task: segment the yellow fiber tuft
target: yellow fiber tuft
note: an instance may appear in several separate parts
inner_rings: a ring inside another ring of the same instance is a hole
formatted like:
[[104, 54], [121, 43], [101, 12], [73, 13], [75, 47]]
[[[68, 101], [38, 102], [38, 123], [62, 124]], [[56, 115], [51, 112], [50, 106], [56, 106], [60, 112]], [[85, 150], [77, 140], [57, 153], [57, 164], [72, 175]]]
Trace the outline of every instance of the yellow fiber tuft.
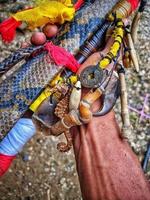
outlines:
[[[46, 23], [50, 23], [54, 24], [55, 23], [62, 24], [66, 21], [70, 21], [73, 19], [75, 12], [75, 11], [74, 7], [72, 5], [70, 0], [60, 0], [63, 2], [54, 1], [42, 0], [44, 1], [39, 0], [42, 2], [40, 3], [39, 3], [37, 7], [19, 12], [11, 16], [14, 18], [18, 21], [25, 21], [28, 25], [30, 29], [32, 29], [45, 25]], [[67, 7], [67, 5], [69, 5], [73, 7]]]

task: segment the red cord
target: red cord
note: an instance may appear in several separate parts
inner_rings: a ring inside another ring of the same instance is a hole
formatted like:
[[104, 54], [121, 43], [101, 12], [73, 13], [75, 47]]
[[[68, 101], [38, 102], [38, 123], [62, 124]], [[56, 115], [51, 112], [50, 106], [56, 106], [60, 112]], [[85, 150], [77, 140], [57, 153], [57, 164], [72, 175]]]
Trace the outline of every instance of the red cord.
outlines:
[[16, 28], [20, 26], [21, 24], [22, 23], [16, 20], [12, 17], [8, 19], [7, 19], [0, 24], [0, 33], [2, 37], [2, 39], [6, 42], [10, 42], [14, 39], [16, 32]]
[[79, 64], [71, 53], [70, 53], [63, 48], [55, 45], [51, 42], [49, 42], [45, 44], [45, 49], [48, 51], [49, 55], [54, 62], [59, 66], [63, 66], [69, 69], [73, 72], [77, 72], [78, 69], [80, 65]]
[[79, 10], [84, 3], [84, 0], [79, 0], [75, 3], [74, 7], [76, 11]]
[[10, 166], [12, 162], [16, 156], [12, 156], [0, 154], [0, 177], [7, 171]]
[[126, 0], [131, 4], [132, 10], [132, 11], [136, 10], [137, 6], [138, 8], [139, 0]]

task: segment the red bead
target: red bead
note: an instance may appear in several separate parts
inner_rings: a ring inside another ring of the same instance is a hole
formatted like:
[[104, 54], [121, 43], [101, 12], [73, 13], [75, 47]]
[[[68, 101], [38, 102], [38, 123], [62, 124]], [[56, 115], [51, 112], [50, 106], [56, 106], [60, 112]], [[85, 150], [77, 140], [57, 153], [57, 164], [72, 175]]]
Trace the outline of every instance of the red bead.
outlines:
[[40, 32], [37, 32], [33, 33], [33, 34], [31, 38], [31, 43], [35, 45], [43, 45], [46, 41], [46, 37], [44, 33]]
[[46, 24], [43, 28], [43, 33], [49, 38], [56, 36], [58, 32], [58, 27], [56, 25], [50, 24]]

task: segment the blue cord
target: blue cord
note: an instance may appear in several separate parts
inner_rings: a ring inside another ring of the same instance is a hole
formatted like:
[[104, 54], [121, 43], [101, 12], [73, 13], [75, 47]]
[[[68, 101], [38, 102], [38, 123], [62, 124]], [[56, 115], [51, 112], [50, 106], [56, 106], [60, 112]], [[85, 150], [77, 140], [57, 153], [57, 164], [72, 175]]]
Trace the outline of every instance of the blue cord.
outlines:
[[26, 118], [22, 118], [18, 120], [18, 121], [14, 126], [9, 132], [5, 138], [4, 138], [0, 144], [0, 152], [1, 154], [13, 156], [19, 153], [22, 149], [25, 144], [32, 138], [36, 131], [35, 125], [33, 123], [31, 119]]

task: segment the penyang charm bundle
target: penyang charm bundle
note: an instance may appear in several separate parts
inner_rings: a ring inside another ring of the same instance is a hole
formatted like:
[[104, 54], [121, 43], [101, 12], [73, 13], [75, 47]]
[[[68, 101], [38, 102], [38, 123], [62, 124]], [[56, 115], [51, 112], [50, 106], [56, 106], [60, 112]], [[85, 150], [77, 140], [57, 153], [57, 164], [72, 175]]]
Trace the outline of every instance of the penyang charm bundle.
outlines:
[[[12, 99], [12, 103], [17, 101], [17, 105], [13, 105], [13, 111], [17, 111], [17, 115], [13, 117], [12, 125], [7, 126], [3, 129], [4, 135], [8, 132], [0, 144], [0, 155], [15, 156], [22, 147], [35, 133], [35, 125], [32, 123], [32, 128], [26, 129], [23, 133], [14, 131], [19, 129], [17, 127], [21, 119], [17, 121], [29, 108], [32, 113], [32, 118], [49, 131], [51, 135], [58, 136], [64, 132], [67, 143], [59, 143], [57, 147], [61, 152], [66, 152], [72, 147], [72, 138], [70, 132], [71, 127], [89, 123], [93, 116], [102, 116], [108, 113], [114, 106], [119, 96], [121, 96], [122, 118], [123, 122], [122, 137], [130, 141], [132, 137], [127, 103], [127, 97], [125, 79], [125, 70], [133, 64], [137, 72], [139, 71], [138, 61], [134, 47], [133, 36], [135, 34], [135, 28], [131, 28], [134, 33], [130, 33], [130, 25], [126, 20], [136, 9], [140, 4], [140, 12], [145, 5], [143, 1], [133, 0], [119, 0], [116, 4], [106, 15], [104, 20], [96, 22], [94, 29], [90, 33], [90, 37], [86, 37], [82, 43], [78, 52], [74, 56], [63, 48], [58, 46], [59, 42], [59, 37], [53, 43], [48, 41], [40, 46], [34, 46], [23, 48], [5, 60], [0, 65], [0, 92], [6, 91], [7, 84], [10, 85], [13, 83], [13, 88], [17, 88], [14, 92]], [[57, 23], [62, 24], [66, 21], [71, 21], [76, 11], [83, 7], [85, 2], [79, 0], [74, 6], [69, 7], [66, 0], [64, 6], [61, 2], [49, 1], [45, 0], [44, 3], [39, 3], [35, 8], [16, 13], [9, 19], [0, 24], [0, 32], [4, 41], [12, 41], [15, 35], [15, 31], [22, 21], [26, 21], [31, 29], [50, 23]], [[95, 52], [99, 52], [100, 58], [98, 63], [92, 63], [92, 65], [86, 68], [80, 73], [77, 72], [88, 57]], [[5, 116], [9, 113], [8, 106], [5, 95], [1, 97], [1, 108], [0, 118], [4, 121]], [[60, 18], [63, 14], [54, 12], [51, 18], [49, 16], [52, 11], [49, 7], [57, 8], [56, 4], [61, 6], [66, 14], [64, 19]], [[102, 107], [96, 112], [92, 112], [91, 106], [100, 97], [102, 101]], [[21, 70], [10, 72], [15, 64], [23, 59], [27, 59]], [[0, 163], [1, 176], [9, 166], [3, 167]], [[82, 98], [81, 93], [84, 88], [88, 88], [89, 90]], [[37, 19], [29, 20], [34, 13], [37, 13]], [[28, 88], [20, 88], [24, 83], [31, 86]], [[34, 84], [34, 79], [39, 86], [33, 91]], [[34, 71], [38, 65], [39, 70], [38, 76]], [[10, 30], [11, 35], [7, 35], [8, 29], [14, 27]], [[43, 9], [47, 2], [49, 2], [47, 9]], [[18, 142], [19, 148], [13, 139], [14, 137]], [[33, 74], [33, 80], [27, 80]], [[27, 93], [31, 94], [29, 99]], [[44, 67], [39, 65], [44, 63]], [[13, 149], [11, 154], [9, 149]], [[71, 36], [69, 35], [68, 44]], [[96, 5], [97, 1], [92, 3]], [[20, 82], [19, 77], [22, 77]], [[135, 26], [135, 22], [132, 27]], [[63, 38], [63, 34], [60, 36]]]

